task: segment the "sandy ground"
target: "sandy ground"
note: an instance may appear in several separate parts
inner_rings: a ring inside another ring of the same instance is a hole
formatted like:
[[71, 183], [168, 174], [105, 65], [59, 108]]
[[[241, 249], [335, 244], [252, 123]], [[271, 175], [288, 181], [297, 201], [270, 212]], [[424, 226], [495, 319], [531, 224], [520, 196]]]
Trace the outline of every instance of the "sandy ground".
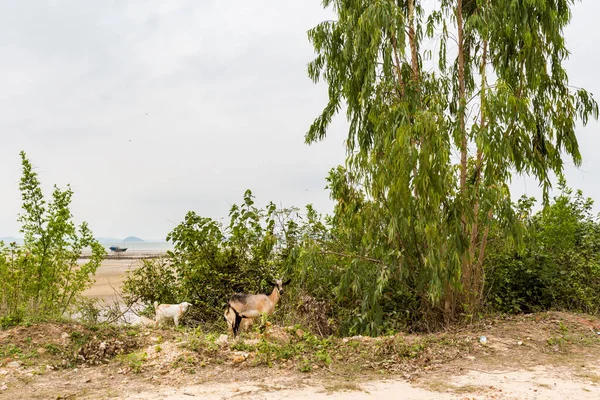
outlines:
[[[584, 375], [576, 375], [572, 369], [539, 366], [529, 370], [520, 370], [512, 372], [494, 371], [471, 371], [464, 375], [446, 377], [444, 392], [432, 391], [403, 380], [391, 380], [370, 382], [355, 386], [351, 391], [337, 388], [333, 393], [327, 385], [311, 384], [301, 388], [290, 388], [280, 384], [268, 384], [238, 383], [222, 385], [198, 385], [180, 388], [172, 388], [156, 391], [148, 391], [128, 396], [129, 399], [167, 400], [200, 399], [215, 400], [239, 398], [268, 400], [280, 399], [293, 400], [297, 399], [326, 400], [344, 399], [349, 400], [375, 399], [382, 400], [423, 400], [427, 399], [454, 400], [476, 399], [481, 400], [517, 399], [521, 400], [536, 399], [560, 400], [575, 399], [600, 399], [600, 388], [594, 378], [586, 379]], [[595, 376], [589, 372], [587, 376]], [[600, 371], [597, 367], [594, 372]]]
[[201, 385], [188, 387], [177, 390], [172, 389], [156, 392], [144, 392], [128, 397], [129, 399], [168, 400], [199, 399], [213, 400], [232, 399], [236, 398], [264, 400], [279, 399], [294, 400], [298, 399], [323, 400], [334, 400], [338, 399], [357, 400], [367, 399], [390, 400], [402, 399], [406, 400], [437, 399], [443, 400], [465, 398], [452, 395], [433, 392], [411, 386], [408, 382], [398, 381], [382, 381], [368, 383], [349, 391], [332, 392], [325, 386], [319, 385], [292, 389], [276, 385], [271, 386], [246, 384], [210, 385]]
[[82, 295], [89, 298], [95, 298], [100, 300], [104, 300], [109, 303], [114, 302], [115, 296], [114, 290], [120, 291], [127, 271], [134, 269], [142, 264], [142, 259], [107, 259], [103, 261], [96, 274], [96, 281], [90, 289], [86, 290]]
[[[359, 381], [341, 377], [325, 379], [321, 377], [301, 376], [272, 369], [262, 370], [263, 375], [236, 379], [236, 370], [227, 368], [220, 371], [218, 377], [192, 377], [168, 373], [171, 382], [157, 376], [122, 375], [118, 372], [119, 368], [116, 365], [59, 372], [36, 377], [28, 374], [21, 378], [26, 384], [16, 390], [0, 391], [0, 399], [22, 400], [45, 399], [121, 399], [144, 400], [192, 400], [196, 399], [215, 400], [243, 399], [260, 400], [398, 400], [600, 400], [599, 366], [588, 367], [584, 373], [571, 366], [538, 366], [511, 371], [489, 370], [454, 371], [448, 375], [435, 371], [412, 382], [397, 376], [383, 380]], [[1, 386], [8, 377], [0, 376]], [[7, 371], [0, 368], [0, 375]]]
[[[235, 369], [227, 369], [220, 372], [220, 382], [211, 382], [205, 378], [192, 379], [169, 374], [173, 382], [158, 383], [149, 377], [124, 376], [117, 373], [116, 368], [99, 370], [91, 368], [51, 377], [45, 384], [30, 384], [20, 390], [19, 395], [9, 391], [4, 397], [0, 391], [0, 399], [104, 399], [161, 400], [192, 400], [196, 399], [215, 400], [243, 399], [260, 400], [428, 400], [596, 400], [600, 398], [600, 388], [598, 378], [599, 367], [590, 368], [583, 374], [571, 367], [539, 366], [510, 372], [491, 370], [465, 371], [444, 375], [437, 371], [411, 382], [399, 377], [381, 380], [359, 382], [342, 378], [326, 379], [286, 374], [275, 369], [263, 371], [263, 376], [236, 380]], [[231, 376], [230, 382], [222, 382], [224, 375]]]

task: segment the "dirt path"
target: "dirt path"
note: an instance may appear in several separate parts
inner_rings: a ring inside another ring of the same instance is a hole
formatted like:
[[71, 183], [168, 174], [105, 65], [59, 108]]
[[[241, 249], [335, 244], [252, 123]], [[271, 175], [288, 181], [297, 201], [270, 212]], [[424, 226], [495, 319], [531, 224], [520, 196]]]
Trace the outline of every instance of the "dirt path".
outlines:
[[138, 393], [126, 398], [155, 400], [162, 399], [174, 400], [195, 399], [217, 400], [241, 398], [248, 399], [324, 400], [328, 399], [365, 400], [371, 399], [384, 400], [414, 400], [437, 399], [441, 400], [492, 399], [546, 399], [550, 400], [583, 399], [600, 399], [600, 388], [597, 383], [583, 380], [573, 380], [569, 371], [553, 369], [539, 366], [532, 371], [517, 371], [505, 374], [494, 375], [494, 371], [487, 373], [473, 371], [465, 375], [448, 377], [447, 387], [442, 393], [422, 388], [403, 380], [390, 380], [365, 383], [348, 388], [323, 385], [312, 385], [296, 388], [276, 384], [270, 385], [246, 383], [219, 385], [199, 385]]
[[158, 392], [144, 392], [128, 397], [129, 399], [166, 400], [202, 399], [211, 400], [234, 399], [259, 399], [269, 400], [273, 399], [300, 400], [333, 400], [337, 399], [358, 400], [366, 399], [393, 400], [401, 399], [405, 400], [438, 399], [442, 400], [463, 398], [448, 394], [442, 394], [414, 387], [403, 381], [384, 381], [365, 384], [348, 389], [341, 389], [333, 392], [324, 385], [307, 386], [300, 388], [291, 388], [281, 385], [257, 385], [249, 383], [218, 385], [200, 385], [177, 389], [169, 389]]
[[[21, 389], [18, 394], [13, 393], [0, 394], [0, 399], [102, 399], [106, 398], [144, 400], [192, 400], [196, 399], [215, 400], [240, 399], [265, 400], [338, 400], [398, 400], [546, 400], [596, 400], [600, 398], [598, 366], [582, 374], [575, 369], [563, 367], [538, 366], [531, 369], [510, 372], [498, 371], [470, 371], [464, 374], [444, 375], [433, 373], [414, 382], [399, 378], [359, 382], [342, 378], [330, 379], [305, 375], [281, 373], [277, 370], [263, 371], [267, 375], [249, 380], [234, 381], [235, 370], [225, 372], [231, 376], [230, 382], [218, 383], [202, 378], [181, 380], [174, 375], [171, 383], [164, 381], [159, 382], [151, 377], [112, 375], [110, 369], [85, 369], [72, 372], [68, 375], [58, 373], [48, 379], [38, 379]], [[216, 377], [216, 382], [223, 379]]]
[[246, 399], [327, 400], [341, 399], [352, 400], [374, 399], [381, 400], [414, 400], [437, 399], [441, 400], [492, 399], [516, 399], [520, 400], [533, 399], [561, 400], [574, 399], [600, 399], [600, 387], [594, 381], [583, 379], [573, 380], [572, 372], [561, 369], [553, 369], [540, 366], [531, 371], [519, 371], [494, 375], [494, 371], [487, 373], [473, 371], [465, 375], [448, 377], [447, 386], [443, 393], [422, 388], [403, 380], [389, 380], [366, 383], [348, 388], [323, 385], [311, 385], [298, 388], [291, 388], [284, 385], [258, 385], [248, 382], [222, 385], [199, 385], [155, 391], [148, 391], [128, 396], [129, 399], [167, 400], [201, 399], [216, 400], [242, 398]]
[[600, 398], [600, 365], [594, 360], [596, 365], [586, 368], [542, 366], [509, 372], [505, 371], [469, 371], [465, 374], [447, 375], [435, 373], [412, 382], [402, 379], [391, 379], [367, 382], [358, 384], [344, 380], [334, 381], [281, 379], [274, 373], [272, 379], [265, 379], [261, 382], [238, 382], [223, 384], [201, 384], [147, 391], [127, 395], [127, 399], [170, 400], [204, 399], [209, 400], [242, 399], [271, 400], [279, 399], [294, 400], [334, 400], [338, 399], [355, 400], [367, 400], [371, 399], [384, 400], [423, 400], [428, 399], [451, 400], [527, 400], [539, 399], [552, 400], [585, 399], [596, 400]]

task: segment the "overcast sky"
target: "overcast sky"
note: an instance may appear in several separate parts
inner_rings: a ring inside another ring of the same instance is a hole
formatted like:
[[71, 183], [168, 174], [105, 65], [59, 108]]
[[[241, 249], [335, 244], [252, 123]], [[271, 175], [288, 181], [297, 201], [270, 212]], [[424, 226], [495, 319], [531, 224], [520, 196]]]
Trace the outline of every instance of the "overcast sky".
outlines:
[[[54, 183], [62, 187], [69, 182], [75, 192], [72, 209], [77, 221], [87, 220], [96, 236], [122, 237], [134, 235], [147, 239], [163, 239], [189, 210], [217, 219], [226, 216], [232, 203], [241, 201], [245, 189], [252, 189], [260, 206], [271, 200], [286, 205], [314, 204], [319, 211], [330, 212], [333, 207], [324, 188], [328, 169], [344, 162], [346, 127], [343, 117], [336, 121], [326, 141], [310, 146], [304, 145], [304, 134], [327, 100], [327, 86], [313, 84], [307, 76], [306, 65], [314, 56], [305, 31], [333, 15], [322, 8], [320, 0], [226, 1], [207, 0], [153, 1], [0, 1], [0, 172], [0, 236], [18, 236], [20, 150], [26, 150], [49, 197]], [[596, 67], [600, 61], [596, 21], [600, 11], [600, 2], [589, 0], [576, 4], [572, 23], [565, 33], [572, 55], [567, 65], [572, 85], [585, 87], [600, 98], [600, 80]], [[600, 143], [597, 121], [578, 131], [584, 159], [582, 169], [567, 167], [568, 183], [600, 201], [600, 157], [594, 157]], [[512, 185], [515, 193], [540, 194], [533, 182], [517, 177]]]

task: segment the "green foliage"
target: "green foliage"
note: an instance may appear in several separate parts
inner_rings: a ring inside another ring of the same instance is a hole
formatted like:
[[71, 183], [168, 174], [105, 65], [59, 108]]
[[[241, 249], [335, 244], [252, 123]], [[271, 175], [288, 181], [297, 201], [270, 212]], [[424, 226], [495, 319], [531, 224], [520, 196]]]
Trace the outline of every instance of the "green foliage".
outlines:
[[[413, 277], [395, 273], [379, 260], [392, 260], [400, 255], [380, 253], [386, 246], [371, 247], [371, 253], [364, 253], [365, 246], [378, 236], [386, 241], [375, 217], [366, 218], [354, 208], [358, 202], [351, 204], [339, 202], [333, 216], [321, 216], [309, 205], [305, 215], [291, 219], [288, 212], [283, 225], [278, 218], [269, 217], [269, 211], [253, 208], [241, 227], [237, 206], [232, 207], [232, 222], [225, 228], [211, 220], [198, 217], [191, 213], [170, 237], [176, 238], [176, 249], [168, 258], [145, 262], [143, 266], [131, 273], [125, 287], [130, 296], [148, 301], [171, 302], [190, 300], [208, 306], [194, 314], [204, 327], [216, 324], [223, 328], [222, 305], [233, 291], [258, 291], [256, 283], [248, 282], [247, 274], [259, 282], [283, 273], [293, 279], [271, 320], [279, 324], [302, 324], [321, 336], [366, 334], [375, 335], [403, 330], [430, 330], [436, 327], [422, 311], [427, 309], [428, 298], [423, 298], [419, 281]], [[489, 246], [484, 265], [486, 294], [485, 301], [490, 308], [505, 312], [517, 312], [556, 308], [590, 312], [596, 312], [599, 307], [600, 272], [598, 219], [591, 215], [592, 202], [583, 198], [581, 192], [574, 193], [560, 181], [561, 194], [541, 212], [532, 214], [535, 200], [524, 198], [511, 208], [516, 218], [510, 222], [513, 231], [522, 233], [519, 242], [506, 233], [505, 221], [494, 219], [489, 234]], [[288, 347], [282, 353], [263, 343], [258, 361], [269, 366], [274, 358], [291, 357], [296, 353]], [[214, 335], [202, 336], [192, 340], [198, 351], [215, 352], [218, 348]], [[339, 182], [345, 171], [329, 176], [329, 185], [334, 195], [351, 188]], [[375, 214], [376, 204], [363, 199], [361, 205]], [[249, 347], [241, 341], [235, 349], [249, 352]], [[266, 237], [270, 235], [274, 238], [264, 253]], [[205, 281], [205, 286], [195, 286], [190, 283]], [[248, 224], [249, 215], [257, 223]], [[346, 198], [361, 195], [345, 193]], [[284, 215], [277, 210], [272, 215]], [[353, 224], [347, 224], [354, 214]], [[264, 227], [274, 226], [272, 231]], [[262, 325], [257, 321], [255, 329]]]
[[48, 343], [44, 345], [44, 347], [48, 352], [49, 354], [53, 355], [57, 355], [61, 354], [61, 348], [57, 345], [52, 343]]
[[7, 328], [18, 325], [23, 322], [23, 313], [22, 311], [19, 313], [15, 314], [7, 315], [0, 317], [0, 327], [3, 328]]
[[[79, 311], [80, 315], [79, 319], [83, 322], [89, 324], [98, 324], [101, 318], [102, 312], [101, 308], [98, 305], [98, 299], [82, 298], [79, 302], [77, 309]], [[109, 309], [109, 315], [110, 313], [110, 307]]]
[[311, 361], [308, 359], [304, 358], [299, 368], [299, 371], [302, 372], [311, 372], [313, 367]]
[[143, 365], [147, 358], [147, 352], [135, 352], [125, 355], [119, 355], [117, 358], [120, 362], [127, 366], [135, 373], [141, 373]]
[[558, 184], [561, 192], [544, 210], [532, 215], [533, 199], [522, 199], [519, 207], [527, 233], [525, 250], [518, 252], [513, 243], [500, 235], [493, 235], [486, 261], [487, 278], [489, 287], [488, 302], [492, 308], [507, 312], [529, 312], [548, 309], [563, 309], [596, 314], [600, 309], [600, 228], [598, 216], [592, 215], [593, 200], [584, 198], [581, 191], [574, 192], [562, 181]]
[[[332, 223], [332, 244], [340, 255], [332, 264], [342, 263], [343, 278], [336, 288], [336, 296], [362, 302], [351, 306], [352, 331], [374, 334], [381, 331], [385, 305], [397, 312], [396, 304], [406, 304], [410, 313], [424, 315], [426, 321], [434, 322], [443, 316], [446, 323], [461, 313], [473, 313], [481, 304], [484, 292], [483, 262], [492, 221], [498, 221], [495, 228], [511, 236], [521, 245], [508, 185], [513, 172], [526, 173], [538, 179], [544, 188], [544, 200], [550, 187], [550, 171], [561, 176], [564, 156], [571, 157], [577, 165], [581, 160], [575, 130], [575, 121], [598, 117], [598, 105], [584, 89], [572, 90], [562, 64], [568, 54], [562, 32], [569, 20], [571, 1], [560, 0], [551, 7], [528, 1], [515, 7], [513, 1], [439, 1], [431, 14], [426, 16], [419, 0], [371, 1], [325, 0], [324, 7], [332, 7], [337, 19], [319, 24], [307, 34], [317, 54], [307, 71], [313, 81], [325, 80], [329, 88], [329, 101], [305, 137], [309, 144], [324, 138], [333, 117], [344, 105], [349, 122], [347, 167], [333, 170], [330, 175], [331, 196], [337, 203]], [[437, 66], [431, 52], [421, 45], [426, 38], [440, 44]], [[456, 40], [457, 46], [447, 46], [449, 37]]]
[[[52, 316], [60, 316], [79, 299], [79, 295], [93, 283], [93, 277], [105, 254], [105, 250], [94, 238], [86, 222], [77, 227], [74, 223], [69, 207], [73, 193], [71, 189], [62, 190], [55, 186], [51, 200], [48, 204], [44, 198], [38, 178], [24, 152], [21, 152], [22, 167], [23, 173], [20, 184], [23, 212], [18, 216], [24, 238], [23, 247], [12, 243], [7, 247], [0, 242], [0, 281], [4, 282], [0, 289], [0, 313], [8, 316], [7, 321], [20, 321], [26, 316], [32, 318]], [[88, 263], [77, 263], [84, 248], [92, 249]]]
[[144, 259], [141, 266], [135, 269], [128, 271], [126, 279], [123, 286], [123, 291], [128, 294], [130, 301], [144, 298], [150, 305], [157, 301], [162, 303], [171, 304], [176, 302], [176, 296], [178, 289], [176, 282], [174, 269], [167, 258], [159, 258], [157, 259]]
[[76, 346], [80, 347], [89, 342], [92, 336], [87, 333], [80, 331], [72, 331], [69, 337], [70, 337], [71, 340]]
[[295, 223], [292, 219], [296, 209], [278, 210], [272, 202], [262, 209], [255, 206], [253, 194], [249, 190], [244, 193], [243, 204], [231, 206], [229, 225], [224, 225], [209, 218], [202, 217], [190, 211], [185, 218], [166, 238], [174, 244], [174, 250], [168, 254], [168, 259], [146, 261], [142, 267], [132, 272], [123, 286], [130, 299], [137, 299], [150, 304], [156, 301], [168, 303], [187, 301], [194, 305], [190, 312], [196, 320], [224, 323], [223, 315], [224, 305], [234, 292], [259, 293], [272, 290], [271, 281], [282, 273], [295, 239]]
[[[381, 231], [375, 218], [364, 218], [365, 214], [358, 214], [356, 209], [345, 204], [337, 205], [334, 217], [321, 217], [312, 207], [308, 207], [306, 217], [298, 230], [299, 235], [298, 248], [295, 254], [294, 262], [290, 268], [295, 284], [289, 296], [294, 299], [286, 303], [286, 307], [291, 304], [297, 311], [302, 311], [296, 317], [302, 319], [291, 322], [302, 324], [323, 335], [334, 333], [341, 335], [369, 334], [376, 335], [389, 329], [397, 330], [406, 326], [406, 321], [412, 317], [408, 310], [415, 310], [415, 294], [405, 287], [398, 277], [380, 261], [376, 248], [370, 248], [376, 252], [362, 253], [363, 247], [367, 240], [378, 235]], [[336, 180], [340, 177], [332, 174], [329, 178], [330, 187], [335, 194], [340, 189]], [[352, 226], [346, 225], [344, 217], [354, 214], [356, 224]]]
[[0, 346], [0, 357], [18, 356], [20, 357], [23, 353], [22, 349], [17, 346], [13, 344], [8, 344]]
[[[336, 350], [334, 342], [329, 338], [321, 338], [309, 333], [298, 335], [294, 331], [300, 327], [286, 330], [289, 339], [274, 341], [270, 340], [267, 334], [262, 334], [260, 338], [256, 344], [249, 344], [241, 340], [229, 344], [229, 350], [243, 352], [252, 354], [251, 361], [252, 365], [257, 366], [262, 365], [271, 367], [277, 362], [290, 360], [300, 363], [300, 369], [304, 365], [309, 365], [311, 371], [313, 365], [328, 366], [333, 362], [332, 353]], [[198, 332], [194, 332], [186, 342], [186, 347], [203, 356], [208, 356], [214, 360], [219, 358], [225, 348], [215, 343], [216, 337]]]
[[213, 354], [219, 350], [219, 346], [216, 342], [217, 337], [213, 334], [207, 334], [197, 331], [192, 334], [187, 342], [187, 347], [194, 351], [203, 353], [208, 354]]

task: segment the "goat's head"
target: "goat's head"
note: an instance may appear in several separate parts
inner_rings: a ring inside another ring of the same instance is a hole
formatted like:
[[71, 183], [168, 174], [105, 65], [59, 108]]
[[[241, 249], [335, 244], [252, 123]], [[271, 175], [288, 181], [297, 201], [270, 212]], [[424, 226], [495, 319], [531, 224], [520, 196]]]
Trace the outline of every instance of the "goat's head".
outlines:
[[280, 295], [283, 295], [284, 293], [284, 286], [288, 285], [291, 281], [291, 279], [287, 279], [286, 281], [283, 281], [283, 279], [276, 279], [272, 284], [276, 287]]
[[187, 302], [183, 302], [179, 304], [183, 313], [185, 313], [189, 310], [188, 309], [193, 305]]

